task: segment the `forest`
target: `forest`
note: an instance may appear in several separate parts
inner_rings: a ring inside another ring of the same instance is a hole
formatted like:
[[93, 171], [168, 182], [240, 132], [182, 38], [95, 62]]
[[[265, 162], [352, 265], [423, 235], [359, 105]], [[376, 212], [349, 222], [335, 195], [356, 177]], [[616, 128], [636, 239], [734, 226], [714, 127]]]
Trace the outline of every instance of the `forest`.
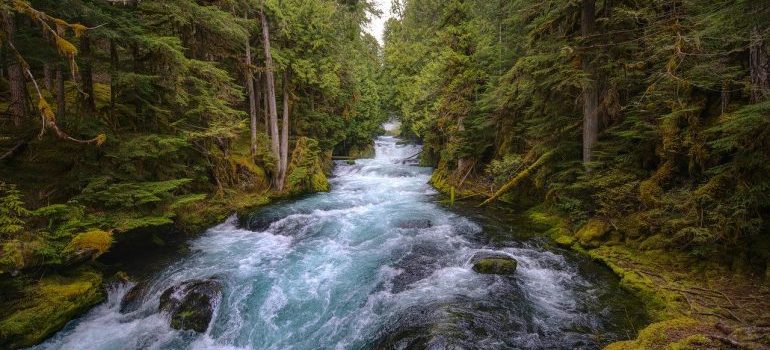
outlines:
[[[759, 0], [159, 0], [0, 0], [0, 329], [0, 348], [21, 348], [39, 344], [112, 294], [103, 286], [134, 280], [114, 262], [141, 258], [147, 248], [168, 251], [233, 215], [253, 219], [255, 209], [305, 201], [319, 191], [330, 197], [349, 173], [337, 170], [378, 165], [385, 122], [398, 120], [396, 148], [408, 143], [422, 148], [388, 164], [419, 158], [419, 166], [434, 168], [428, 181], [447, 203], [526, 220], [526, 227], [548, 241], [545, 248], [582, 257], [607, 267], [620, 278], [620, 286], [642, 301], [649, 322], [622, 339], [610, 336], [585, 346], [612, 349], [762, 349], [770, 345], [770, 39], [770, 2]], [[367, 339], [361, 344], [335, 339], [337, 348], [399, 348], [388, 341]], [[364, 28], [376, 17], [386, 18], [382, 42]], [[434, 217], [425, 224], [400, 224], [396, 230], [432, 228]], [[262, 348], [239, 338], [224, 343], [238, 347]], [[276, 341], [265, 348], [314, 348]], [[336, 231], [361, 223], [335, 219]], [[400, 341], [410, 348], [429, 348], [432, 343]], [[375, 186], [387, 187], [409, 176], [401, 175]], [[486, 348], [517, 348], [505, 342]], [[377, 6], [385, 1], [392, 5], [387, 13]], [[543, 340], [530, 348], [552, 348]], [[332, 210], [326, 202], [314, 210]]]

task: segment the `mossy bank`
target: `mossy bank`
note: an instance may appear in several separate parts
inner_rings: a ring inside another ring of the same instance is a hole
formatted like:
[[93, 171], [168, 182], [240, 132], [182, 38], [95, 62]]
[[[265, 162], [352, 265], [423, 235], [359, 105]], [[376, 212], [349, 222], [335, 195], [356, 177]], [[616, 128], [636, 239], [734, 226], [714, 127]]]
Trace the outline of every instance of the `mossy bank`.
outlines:
[[[655, 349], [728, 349], [732, 348], [765, 349], [770, 343], [770, 291], [762, 274], [750, 274], [725, 260], [706, 260], [681, 252], [666, 249], [659, 243], [660, 237], [647, 238], [641, 241], [628, 240], [610, 223], [594, 218], [574, 228], [570, 220], [543, 204], [537, 204], [508, 197], [515, 205], [502, 202], [496, 205], [530, 208], [522, 210], [524, 219], [529, 220], [534, 234], [548, 237], [554, 245], [573, 250], [609, 267], [620, 279], [621, 286], [639, 298], [644, 303], [651, 325], [639, 330], [638, 337], [606, 345], [608, 350]], [[439, 173], [433, 175], [432, 184], [447, 197], [464, 198], [482, 198], [487, 195], [478, 184], [470, 184], [461, 190], [453, 189], [446, 181], [446, 174]]]

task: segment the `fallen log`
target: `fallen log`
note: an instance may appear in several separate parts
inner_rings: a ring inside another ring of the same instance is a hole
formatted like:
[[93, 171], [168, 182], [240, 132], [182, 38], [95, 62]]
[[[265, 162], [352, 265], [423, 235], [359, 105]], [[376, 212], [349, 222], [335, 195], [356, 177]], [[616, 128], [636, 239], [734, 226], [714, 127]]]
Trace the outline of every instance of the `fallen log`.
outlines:
[[489, 198], [478, 206], [483, 206], [488, 204], [492, 202], [498, 198], [502, 195], [509, 191], [531, 175], [531, 173], [535, 171], [553, 156], [555, 152], [553, 151], [549, 151], [542, 155], [540, 158], [527, 168], [518, 174], [508, 182], [504, 185]]

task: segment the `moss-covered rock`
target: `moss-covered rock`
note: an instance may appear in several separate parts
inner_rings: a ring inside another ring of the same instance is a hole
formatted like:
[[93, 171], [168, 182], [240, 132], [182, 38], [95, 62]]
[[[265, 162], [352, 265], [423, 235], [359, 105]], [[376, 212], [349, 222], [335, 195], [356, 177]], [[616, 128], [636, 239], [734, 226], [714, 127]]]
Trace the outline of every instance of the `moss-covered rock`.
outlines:
[[597, 247], [601, 245], [603, 239], [609, 231], [609, 225], [604, 221], [596, 219], [591, 219], [579, 230], [575, 233], [575, 237], [580, 244], [587, 247]]
[[535, 227], [536, 230], [545, 230], [544, 234], [553, 239], [555, 244], [561, 247], [568, 248], [572, 247], [576, 242], [576, 240], [572, 233], [566, 220], [557, 215], [552, 214], [542, 206], [536, 206], [527, 210], [526, 215]]
[[710, 327], [692, 318], [683, 317], [655, 323], [643, 329], [635, 340], [618, 342], [608, 345], [604, 350], [646, 350], [669, 349], [674, 350], [697, 349], [718, 349], [723, 348], [720, 344], [707, 336]]
[[217, 280], [211, 279], [205, 280], [194, 280], [185, 282], [177, 286], [169, 288], [163, 292], [160, 298], [159, 310], [170, 314], [170, 324], [172, 328], [182, 330], [192, 330], [201, 333], [206, 331], [212, 318], [216, 305], [220, 302], [222, 286]]
[[76, 235], [70, 242], [65, 249], [65, 254], [67, 254], [69, 262], [72, 263], [81, 262], [86, 259], [94, 260], [101, 255], [107, 252], [114, 242], [112, 232], [94, 229]]
[[20, 300], [15, 301], [10, 305], [2, 305], [3, 313], [0, 323], [0, 348], [7, 348], [12, 349], [30, 346], [40, 342], [53, 333], [59, 330], [70, 320], [102, 301], [105, 296], [102, 284], [102, 274], [89, 270], [79, 270], [68, 276], [55, 275], [46, 277], [26, 287], [23, 293], [24, 297]]
[[517, 267], [517, 261], [513, 258], [506, 254], [498, 253], [490, 253], [485, 252], [481, 253], [478, 253], [470, 260], [473, 265], [473, 270], [478, 273], [485, 274], [510, 275], [514, 274]]

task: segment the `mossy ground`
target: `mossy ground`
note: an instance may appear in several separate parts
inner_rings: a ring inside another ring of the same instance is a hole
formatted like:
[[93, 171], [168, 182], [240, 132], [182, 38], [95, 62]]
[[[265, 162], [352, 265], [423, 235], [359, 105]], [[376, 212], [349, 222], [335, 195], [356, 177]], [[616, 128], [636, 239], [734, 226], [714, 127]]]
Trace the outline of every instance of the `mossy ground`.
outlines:
[[733, 273], [729, 267], [713, 261], [704, 261], [683, 253], [657, 249], [656, 245], [648, 243], [649, 239], [639, 244], [618, 242], [611, 234], [598, 233], [607, 229], [605, 225], [591, 221], [573, 234], [565, 220], [541, 207], [535, 207], [528, 212], [530, 218], [544, 228], [544, 232], [554, 239], [556, 243], [584, 253], [610, 267], [621, 279], [621, 285], [642, 299], [654, 323], [641, 330], [637, 339], [610, 344], [606, 349], [615, 350], [646, 349], [727, 349], [733, 348], [766, 349], [770, 344], [770, 289], [761, 280], [751, 276]]
[[94, 305], [102, 301], [105, 296], [102, 286], [102, 275], [92, 270], [86, 269], [80, 269], [67, 275], [53, 275], [44, 277], [38, 281], [25, 286], [19, 291], [21, 298], [3, 302], [0, 317], [0, 348], [7, 348], [11, 349], [29, 346], [36, 344], [60, 329], [71, 319], [84, 312]]
[[[658, 236], [652, 236], [640, 242], [624, 242], [607, 224], [597, 220], [592, 220], [575, 230], [568, 219], [556, 214], [543, 205], [536, 205], [527, 210], [524, 216], [530, 220], [534, 229], [551, 238], [556, 245], [574, 250], [606, 265], [621, 278], [621, 286], [630, 291], [642, 300], [653, 323], [640, 331], [637, 339], [609, 344], [606, 348], [610, 350], [665, 349], [768, 349], [770, 345], [770, 287], [758, 277], [735, 273], [730, 267], [715, 261], [704, 261], [680, 252], [665, 250], [656, 242], [663, 239]], [[448, 183], [448, 176], [437, 171], [431, 180], [431, 185], [448, 196], [452, 187]]]

